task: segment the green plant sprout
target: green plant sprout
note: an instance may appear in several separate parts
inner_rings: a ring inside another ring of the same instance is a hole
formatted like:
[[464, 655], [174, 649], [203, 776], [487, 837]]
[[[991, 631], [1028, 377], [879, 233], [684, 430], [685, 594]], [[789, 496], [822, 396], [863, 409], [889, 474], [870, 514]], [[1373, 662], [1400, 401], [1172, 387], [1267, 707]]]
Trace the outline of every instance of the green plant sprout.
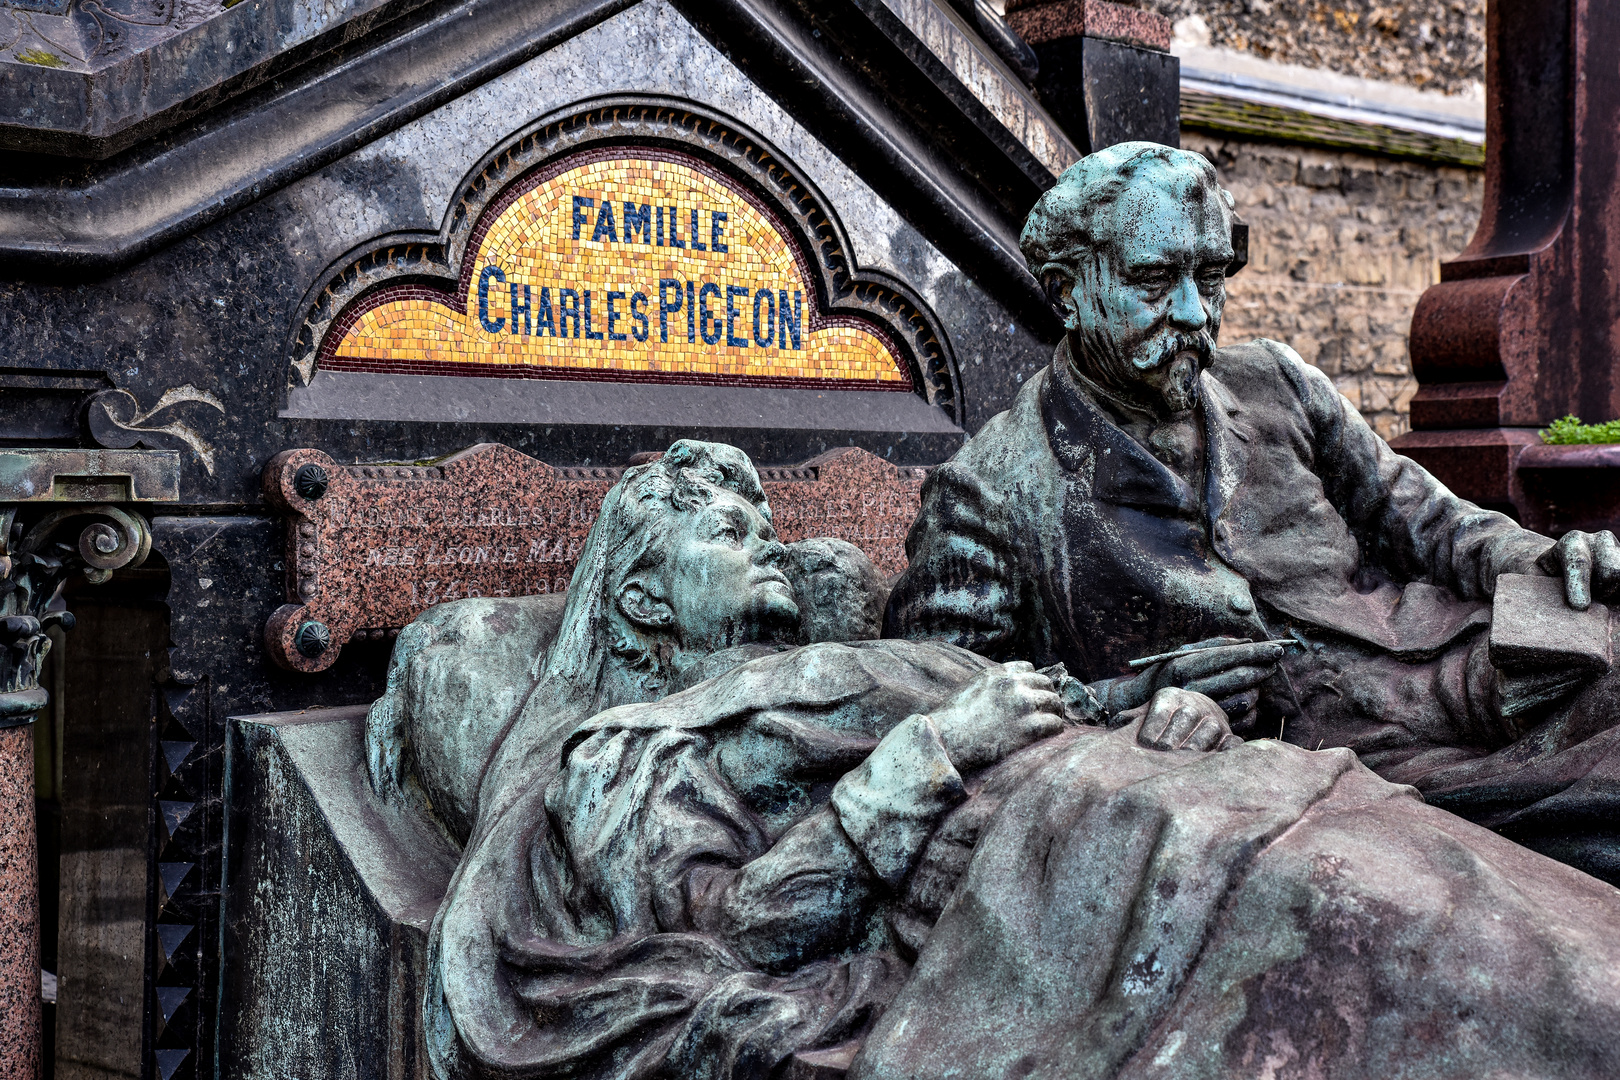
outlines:
[[1584, 424], [1575, 415], [1568, 415], [1552, 423], [1539, 433], [1543, 442], [1550, 445], [1620, 444], [1620, 418], [1597, 424]]

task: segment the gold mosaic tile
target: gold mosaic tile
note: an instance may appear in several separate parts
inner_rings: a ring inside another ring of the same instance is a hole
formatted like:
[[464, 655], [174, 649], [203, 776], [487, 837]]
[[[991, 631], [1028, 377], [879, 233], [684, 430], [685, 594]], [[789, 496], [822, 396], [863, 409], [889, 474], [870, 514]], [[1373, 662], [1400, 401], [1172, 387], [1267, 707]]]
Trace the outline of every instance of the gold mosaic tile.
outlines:
[[[878, 335], [856, 324], [811, 328], [815, 303], [812, 287], [802, 278], [790, 243], [761, 212], [725, 184], [683, 164], [626, 157], [570, 168], [516, 199], [489, 225], [478, 248], [463, 315], [424, 298], [392, 300], [362, 313], [337, 346], [336, 357], [376, 361], [498, 364], [653, 374], [904, 382], [903, 367]], [[797, 313], [798, 344], [782, 318], [782, 309]], [[716, 223], [726, 252], [713, 251]], [[683, 245], [671, 247], [671, 226]], [[662, 296], [675, 310], [660, 312]], [[585, 321], [587, 289], [590, 293], [588, 329]]]

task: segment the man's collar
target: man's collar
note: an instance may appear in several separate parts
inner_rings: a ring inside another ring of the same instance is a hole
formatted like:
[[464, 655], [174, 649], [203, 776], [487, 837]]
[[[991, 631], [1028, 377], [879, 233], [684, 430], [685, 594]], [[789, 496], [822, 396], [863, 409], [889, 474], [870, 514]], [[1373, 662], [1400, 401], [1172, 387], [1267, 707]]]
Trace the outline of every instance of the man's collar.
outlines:
[[[1097, 463], [1093, 476], [1093, 496], [1112, 503], [1195, 513], [1198, 509], [1193, 491], [1109, 417], [1077, 375], [1067, 337], [1056, 351], [1047, 385], [1045, 412], [1049, 441], [1057, 462], [1067, 471], [1076, 471], [1094, 457]], [[1243, 409], [1239, 401], [1211, 370], [1202, 371], [1200, 405], [1206, 438], [1207, 508], [1212, 518], [1218, 518], [1244, 475], [1247, 455], [1241, 445], [1251, 438], [1240, 420]]]
[[1077, 379], [1067, 338], [1060, 345], [1051, 368], [1045, 412], [1049, 441], [1057, 461], [1067, 471], [1077, 471], [1088, 461], [1095, 460], [1092, 489], [1094, 497], [1112, 503], [1193, 513], [1198, 510], [1192, 489], [1112, 421]]

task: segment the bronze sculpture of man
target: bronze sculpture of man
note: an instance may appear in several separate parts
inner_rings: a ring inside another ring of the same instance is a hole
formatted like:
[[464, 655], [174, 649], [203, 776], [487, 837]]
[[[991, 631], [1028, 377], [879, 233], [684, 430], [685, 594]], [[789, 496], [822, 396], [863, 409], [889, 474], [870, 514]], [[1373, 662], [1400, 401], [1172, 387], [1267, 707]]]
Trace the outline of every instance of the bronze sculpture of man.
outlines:
[[[1620, 891], [1415, 799], [1412, 790], [1380, 780], [1343, 749], [1314, 753], [1270, 739], [1235, 741], [1216, 702], [1186, 690], [1149, 688], [1166, 670], [1199, 678], [1191, 656], [1088, 689], [1058, 670], [991, 661], [946, 643], [863, 639], [792, 645], [823, 588], [795, 583], [754, 469], [735, 448], [682, 441], [659, 462], [631, 468], [607, 497], [526, 700], [467, 765], [478, 783], [461, 863], [432, 924], [422, 1010], [431, 1071], [443, 1080], [572, 1076], [605, 1080], [1059, 1076], [1245, 1077], [1277, 1060], [1303, 1074], [1351, 1077], [1513, 1075], [1608, 1076], [1620, 1039], [1620, 941], [1603, 931], [1620, 921]], [[404, 721], [419, 773], [474, 749], [458, 735], [424, 756], [437, 720], [460, 730], [485, 698], [470, 695]], [[426, 703], [409, 677], [373, 713], [415, 713]], [[822, 541], [803, 569], [836, 576], [839, 554]], [[372, 728], [384, 745], [400, 737], [392, 720]], [[1111, 717], [1097, 697], [1139, 707]]]
[[[1620, 699], [1613, 676], [1592, 681], [1573, 671], [1503, 672], [1492, 665], [1487, 647], [1496, 582], [1506, 573], [1562, 576], [1571, 616], [1620, 587], [1620, 551], [1611, 533], [1570, 534], [1557, 543], [1459, 498], [1380, 439], [1325, 377], [1284, 344], [1263, 339], [1217, 349], [1230, 247], [1231, 202], [1203, 157], [1149, 143], [1127, 143], [1091, 155], [1067, 171], [1031, 212], [1021, 239], [1026, 259], [1068, 329], [1052, 363], [927, 483], [923, 509], [907, 544], [911, 564], [890, 598], [886, 633], [950, 641], [990, 657], [1062, 663], [1090, 681], [1121, 673], [1131, 659], [1200, 641], [1290, 638], [1298, 643], [1257, 691], [1232, 693], [1225, 702], [1240, 735], [1278, 735], [1308, 748], [1350, 746], [1381, 776], [1418, 787], [1428, 799], [1609, 880], [1620, 881], [1613, 780], [1620, 779]], [[1254, 656], [1230, 660], [1233, 687], [1251, 679]]]

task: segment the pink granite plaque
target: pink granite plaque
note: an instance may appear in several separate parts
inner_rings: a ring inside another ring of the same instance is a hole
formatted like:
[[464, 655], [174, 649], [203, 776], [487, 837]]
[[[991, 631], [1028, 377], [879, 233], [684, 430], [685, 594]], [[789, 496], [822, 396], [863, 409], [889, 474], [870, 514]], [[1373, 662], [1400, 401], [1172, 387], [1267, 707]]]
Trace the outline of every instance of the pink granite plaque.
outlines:
[[[517, 596], [566, 591], [581, 547], [606, 493], [622, 474], [623, 468], [556, 468], [500, 444], [482, 444], [430, 464], [337, 464], [317, 449], [289, 450], [272, 459], [263, 476], [268, 499], [287, 515], [287, 599], [266, 624], [266, 644], [274, 661], [290, 670], [317, 672], [333, 664], [347, 641], [390, 636], [433, 604], [469, 597]], [[814, 536], [837, 536], [861, 547], [884, 575], [904, 569], [904, 537], [920, 506], [920, 489], [927, 469], [894, 466], [863, 450], [843, 447], [797, 467], [760, 470], [778, 532], [786, 543]]]

